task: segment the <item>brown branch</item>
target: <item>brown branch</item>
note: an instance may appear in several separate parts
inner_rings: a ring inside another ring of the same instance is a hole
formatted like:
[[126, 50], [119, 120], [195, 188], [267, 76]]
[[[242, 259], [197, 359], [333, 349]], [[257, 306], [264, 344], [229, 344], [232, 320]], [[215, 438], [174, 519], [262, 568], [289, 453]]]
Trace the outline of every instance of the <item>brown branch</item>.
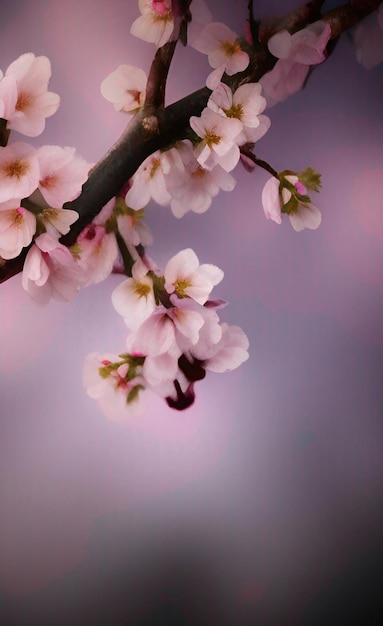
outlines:
[[[78, 211], [80, 217], [67, 235], [61, 238], [61, 242], [67, 245], [73, 244], [82, 229], [90, 223], [108, 201], [119, 192], [128, 179], [132, 176], [144, 159], [158, 149], [165, 148], [174, 142], [185, 138], [191, 115], [200, 115], [207, 102], [210, 92], [206, 87], [163, 109], [155, 110], [151, 115], [144, 109], [134, 117], [121, 137], [117, 142], [93, 169], [78, 198], [65, 206]], [[351, 4], [344, 5], [321, 16], [331, 25], [332, 38], [335, 38], [379, 7], [383, 0], [352, 0]], [[248, 69], [240, 75], [236, 82], [256, 82], [264, 74], [272, 68], [276, 60], [268, 51], [265, 43], [253, 57]], [[28, 250], [26, 247], [17, 258], [6, 261], [0, 260], [0, 284], [21, 271]]]
[[331, 38], [334, 39], [340, 36], [341, 33], [355, 25], [374, 11], [377, 10], [382, 2], [382, 0], [355, 0], [348, 4], [334, 9], [324, 14], [321, 19], [328, 22], [331, 28]]
[[171, 63], [177, 42], [177, 39], [168, 42], [158, 49], [151, 66], [147, 82], [145, 106], [147, 111], [151, 110], [153, 111], [164, 107], [166, 82]]

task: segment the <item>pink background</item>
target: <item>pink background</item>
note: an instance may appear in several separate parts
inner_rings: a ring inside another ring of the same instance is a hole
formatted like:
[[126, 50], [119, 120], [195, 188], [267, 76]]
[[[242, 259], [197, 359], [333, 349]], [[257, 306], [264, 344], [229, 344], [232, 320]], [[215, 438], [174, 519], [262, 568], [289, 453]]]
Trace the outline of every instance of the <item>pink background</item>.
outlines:
[[[273, 125], [256, 152], [279, 170], [315, 167], [323, 174], [323, 191], [313, 199], [324, 214], [318, 231], [295, 233], [287, 221], [279, 226], [264, 219], [260, 198], [267, 173], [236, 170], [237, 187], [232, 193], [219, 195], [205, 216], [190, 214], [177, 221], [167, 207], [150, 206], [146, 217], [156, 239], [150, 252], [161, 266], [179, 249], [193, 246], [202, 262], [216, 263], [226, 274], [213, 295], [230, 301], [221, 318], [243, 327], [250, 340], [250, 360], [233, 374], [213, 375], [198, 385], [196, 404], [185, 413], [174, 412], [157, 398], [150, 399], [145, 415], [120, 425], [107, 421], [81, 386], [82, 359], [89, 351], [122, 351], [127, 330], [111, 306], [110, 295], [119, 278], [85, 289], [74, 301], [39, 309], [22, 290], [19, 276], [0, 287], [1, 456], [0, 491], [0, 623], [5, 626], [89, 626], [212, 625], [311, 626], [344, 623], [381, 624], [383, 615], [381, 599], [382, 516], [383, 215], [382, 66], [368, 72], [357, 64], [351, 39], [343, 37], [329, 62], [314, 72], [305, 90], [268, 112]], [[50, 89], [61, 94], [61, 108], [47, 123], [45, 134], [30, 143], [74, 146], [87, 161], [96, 162], [120, 134], [128, 119], [100, 96], [99, 86], [104, 77], [122, 63], [136, 64], [148, 70], [154, 47], [128, 35], [131, 22], [138, 14], [136, 2], [117, 0], [3, 0], [1, 11], [0, 66], [3, 70], [20, 54], [28, 51], [49, 56], [53, 72]], [[208, 70], [207, 59], [191, 49], [179, 49], [169, 78], [168, 103], [203, 85]], [[209, 2], [215, 18], [241, 33], [247, 2], [214, 2]], [[277, 7], [281, 14], [295, 2], [255, 2], [262, 15]]]

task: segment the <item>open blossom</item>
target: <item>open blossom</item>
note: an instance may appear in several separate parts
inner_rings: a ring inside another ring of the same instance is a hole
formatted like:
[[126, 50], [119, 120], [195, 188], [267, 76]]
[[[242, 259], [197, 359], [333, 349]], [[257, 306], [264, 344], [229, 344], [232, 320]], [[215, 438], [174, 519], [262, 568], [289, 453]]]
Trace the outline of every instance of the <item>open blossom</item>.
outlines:
[[381, 4], [378, 10], [372, 13], [361, 22], [355, 26], [352, 33], [354, 42], [356, 47], [356, 54], [358, 62], [362, 64], [367, 69], [371, 69], [383, 61], [383, 4]]
[[201, 138], [201, 142], [195, 147], [195, 155], [198, 161], [201, 165], [210, 169], [218, 163], [226, 171], [231, 171], [238, 162], [240, 156], [240, 152], [235, 140], [237, 136], [242, 130], [242, 125], [240, 121], [236, 119], [227, 119], [214, 111], [206, 107], [202, 112], [201, 117], [193, 116], [190, 119], [190, 125], [196, 134]]
[[50, 145], [46, 145], [37, 149], [36, 153], [39, 163], [40, 173], [38, 187], [43, 197], [49, 206], [56, 208], [61, 208], [65, 202], [73, 201], [81, 192], [82, 186], [87, 179], [90, 166], [85, 160], [75, 154], [75, 148]]
[[177, 147], [184, 165], [184, 170], [171, 170], [166, 177], [166, 185], [171, 195], [171, 209], [175, 217], [180, 218], [189, 211], [197, 213], [204, 213], [211, 205], [212, 199], [218, 194], [219, 190], [230, 191], [234, 189], [236, 182], [232, 175], [226, 171], [218, 164], [210, 169], [205, 168], [199, 163], [195, 157], [191, 142], [187, 140]]
[[247, 142], [255, 143], [266, 133], [270, 126], [270, 120], [267, 116], [261, 115], [266, 106], [266, 100], [261, 94], [262, 88], [259, 83], [250, 83], [242, 85], [233, 93], [228, 85], [220, 83], [211, 95], [208, 101], [208, 107], [214, 111], [230, 119], [236, 119], [240, 121], [242, 125], [242, 130], [237, 136], [235, 140], [238, 145], [242, 145]]
[[125, 201], [128, 206], [136, 210], [146, 206], [151, 199], [163, 206], [170, 203], [171, 196], [166, 186], [165, 177], [170, 171], [173, 168], [183, 169], [183, 165], [177, 150], [173, 148], [165, 152], [157, 151], [145, 160], [138, 169], [131, 180], [132, 185], [125, 197]]
[[[280, 190], [280, 181], [276, 178], [272, 177], [265, 184], [262, 194], [262, 203], [266, 217], [279, 224], [281, 223], [282, 208], [290, 199], [292, 195], [290, 190], [284, 187]], [[318, 228], [321, 222], [321, 214], [318, 208], [310, 202], [304, 202], [298, 201], [296, 209], [288, 213], [291, 224], [295, 231], [299, 232], [305, 228], [312, 229]], [[284, 177], [296, 187], [298, 192], [301, 193], [301, 185], [299, 182], [298, 177], [289, 175]]]
[[249, 346], [248, 338], [241, 328], [237, 326], [230, 326], [226, 323], [220, 324], [221, 336], [217, 342], [206, 344], [206, 342], [201, 341], [191, 348], [189, 352], [189, 358], [191, 356], [201, 362], [202, 368], [219, 373], [235, 369], [249, 358], [248, 350]]
[[200, 265], [198, 258], [194, 251], [190, 248], [181, 251], [172, 257], [167, 263], [164, 271], [165, 283], [165, 289], [170, 294], [174, 293], [180, 298], [188, 297], [202, 305], [206, 302], [213, 287], [221, 282], [224, 275], [222, 270], [215, 265], [207, 264]]
[[172, 0], [139, 0], [139, 7], [141, 14], [132, 24], [130, 32], [137, 37], [147, 42], [152, 43], [159, 47], [165, 44], [169, 39], [173, 31], [174, 25], [174, 19], [172, 11]]
[[112, 303], [117, 312], [122, 315], [127, 326], [134, 331], [144, 320], [148, 318], [155, 309], [156, 305], [153, 288], [153, 283], [150, 277], [146, 275], [142, 276], [136, 275], [135, 268], [135, 264], [132, 270], [132, 277], [127, 278], [115, 288], [112, 294]]
[[229, 29], [224, 23], [214, 22], [206, 25], [198, 38], [192, 44], [194, 48], [203, 53], [208, 54], [208, 59], [209, 63], [215, 70], [208, 80], [207, 85], [212, 89], [219, 83], [224, 72], [230, 76], [242, 71], [246, 69], [249, 63], [249, 57], [247, 53], [241, 49], [237, 34]]
[[52, 298], [62, 301], [70, 300], [75, 297], [82, 283], [81, 276], [76, 266], [71, 252], [49, 233], [43, 233], [36, 238], [25, 259], [22, 276], [22, 283], [25, 290], [40, 304], [46, 304]]
[[0, 204], [0, 257], [7, 259], [15, 258], [19, 255], [23, 247], [28, 246], [31, 242], [36, 230], [36, 219], [33, 213], [20, 206], [19, 200], [10, 200]]
[[36, 151], [33, 147], [23, 142], [17, 142], [6, 147], [0, 147], [0, 203], [13, 198], [27, 198], [37, 187], [39, 182], [40, 172]]
[[105, 78], [101, 84], [101, 93], [105, 99], [113, 103], [116, 111], [131, 112], [143, 106], [145, 99], [147, 78], [145, 73], [141, 68], [129, 65], [123, 64]]
[[42, 133], [45, 127], [45, 119], [56, 112], [60, 102], [59, 95], [48, 91], [48, 83], [51, 76], [51, 67], [49, 59], [44, 56], [35, 57], [34, 53], [27, 53], [22, 55], [11, 64], [6, 71], [5, 77], [12, 77], [16, 80], [17, 88], [17, 99], [14, 110], [8, 119], [8, 128], [13, 129], [30, 137], [34, 137]]
[[310, 66], [318, 64], [326, 60], [326, 47], [331, 35], [331, 28], [329, 24], [323, 21], [317, 21], [291, 35], [285, 30], [278, 32], [269, 39], [268, 46], [271, 53], [279, 59], [273, 69], [264, 75], [260, 80], [267, 102], [267, 106], [271, 107], [301, 89], [309, 71]]

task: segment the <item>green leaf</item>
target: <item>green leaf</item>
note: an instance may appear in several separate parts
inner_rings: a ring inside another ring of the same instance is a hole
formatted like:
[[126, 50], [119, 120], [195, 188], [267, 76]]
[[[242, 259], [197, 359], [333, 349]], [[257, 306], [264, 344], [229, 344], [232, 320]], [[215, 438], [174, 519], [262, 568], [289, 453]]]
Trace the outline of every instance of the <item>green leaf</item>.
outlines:
[[320, 187], [322, 186], [321, 181], [321, 174], [310, 167], [308, 167], [298, 174], [299, 181], [308, 189], [310, 189], [314, 191], [319, 192]]

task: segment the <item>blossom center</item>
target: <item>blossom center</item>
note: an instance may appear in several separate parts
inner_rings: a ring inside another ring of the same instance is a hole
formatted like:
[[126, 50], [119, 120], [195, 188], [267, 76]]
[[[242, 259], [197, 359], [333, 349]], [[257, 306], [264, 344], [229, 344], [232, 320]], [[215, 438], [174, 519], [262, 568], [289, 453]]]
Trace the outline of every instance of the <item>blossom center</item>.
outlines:
[[235, 118], [241, 120], [243, 115], [243, 108], [242, 104], [233, 104], [230, 109], [224, 109], [224, 112], [227, 117], [231, 118]]
[[134, 286], [134, 290], [135, 294], [137, 294], [139, 298], [147, 298], [151, 290], [151, 288], [149, 285], [142, 283], [138, 281], [135, 281]]
[[206, 130], [206, 132], [204, 138], [205, 142], [210, 149], [212, 145], [216, 145], [220, 143], [221, 137], [215, 134], [214, 130]]
[[156, 13], [159, 18], [168, 19], [171, 12], [171, 8], [168, 0], [152, 0], [152, 10]]
[[3, 165], [3, 170], [6, 176], [10, 178], [16, 178], [19, 180], [28, 172], [29, 168], [29, 163], [21, 159], [17, 159], [14, 161], [12, 161]]
[[30, 94], [25, 93], [21, 92], [18, 96], [17, 102], [15, 108], [18, 111], [24, 112], [31, 104], [32, 99]]
[[14, 214], [13, 224], [17, 227], [21, 227], [24, 221], [24, 217], [25, 209], [24, 210], [21, 206], [20, 208], [15, 209]]
[[233, 42], [226, 40], [221, 42], [221, 49], [225, 54], [226, 56], [230, 57], [242, 51], [239, 43], [237, 39]]
[[203, 178], [206, 174], [207, 173], [206, 169], [201, 166], [199, 166], [191, 173], [191, 177], [194, 178]]
[[150, 172], [150, 177], [152, 178], [154, 177], [156, 172], [160, 166], [160, 159], [156, 159], [155, 157], [152, 162]]
[[126, 93], [132, 97], [134, 103], [135, 102], [139, 107], [141, 104], [141, 92], [137, 90], [130, 89], [126, 89]]
[[41, 181], [39, 183], [40, 186], [46, 189], [50, 189], [55, 186], [55, 185], [57, 181], [57, 176], [55, 175], [48, 175]]
[[175, 282], [174, 286], [176, 295], [181, 298], [183, 297], [187, 297], [187, 296], [186, 292], [187, 288], [191, 286], [190, 282], [184, 279], [180, 279]]

